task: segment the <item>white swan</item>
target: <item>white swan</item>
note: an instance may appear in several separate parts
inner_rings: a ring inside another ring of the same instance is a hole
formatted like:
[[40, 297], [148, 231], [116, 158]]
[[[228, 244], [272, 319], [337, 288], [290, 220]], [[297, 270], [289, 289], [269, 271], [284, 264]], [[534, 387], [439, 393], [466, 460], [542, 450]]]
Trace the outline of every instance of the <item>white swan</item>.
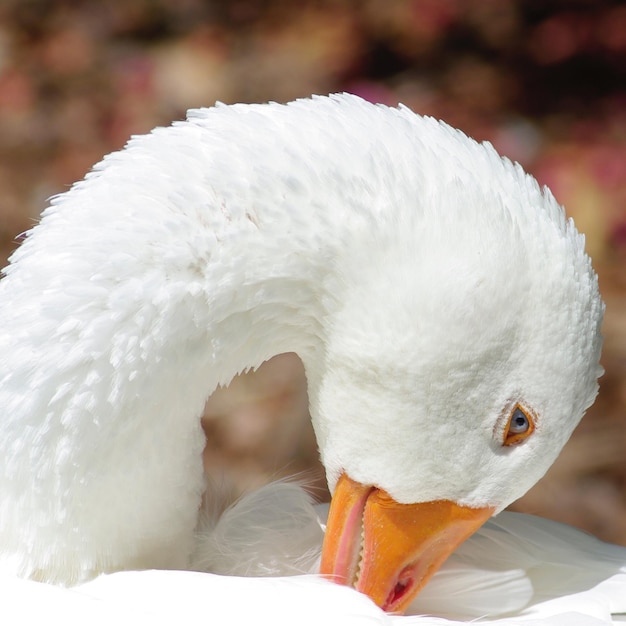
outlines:
[[333, 498], [321, 570], [366, 593], [387, 610], [402, 610], [456, 545], [530, 487], [549, 466], [596, 395], [602, 307], [595, 278], [581, 238], [548, 191], [494, 151], [435, 121], [345, 95], [280, 104], [224, 107], [192, 111], [187, 121], [132, 140], [125, 150], [108, 156], [86, 179], [55, 200], [13, 258], [0, 285], [0, 459], [0, 569], [13, 575], [70, 585], [115, 570], [188, 567], [203, 486], [201, 412], [206, 397], [218, 384], [280, 352], [294, 350], [306, 367], [313, 421]]

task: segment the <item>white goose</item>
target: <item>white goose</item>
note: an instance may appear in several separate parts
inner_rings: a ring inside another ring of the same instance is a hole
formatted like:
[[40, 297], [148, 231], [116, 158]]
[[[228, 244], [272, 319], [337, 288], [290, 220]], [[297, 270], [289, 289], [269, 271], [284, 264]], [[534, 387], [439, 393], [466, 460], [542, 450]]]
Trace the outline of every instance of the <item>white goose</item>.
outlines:
[[[323, 572], [364, 592], [386, 611], [402, 611], [453, 549], [489, 518], [525, 492], [549, 467], [596, 394], [602, 309], [595, 276], [578, 234], [548, 191], [492, 150], [435, 121], [345, 95], [280, 104], [223, 106], [190, 112], [188, 120], [132, 140], [125, 150], [106, 157], [85, 180], [57, 198], [14, 256], [0, 285], [0, 459], [0, 568], [17, 589], [40, 589], [39, 584], [14, 577], [71, 585], [117, 570], [182, 569], [189, 567], [203, 484], [201, 455], [204, 443], [199, 417], [209, 392], [241, 372], [284, 350], [298, 352], [306, 368], [313, 422], [333, 497], [321, 566]], [[218, 578], [191, 572], [117, 573], [72, 592], [44, 587], [47, 593], [76, 598], [99, 581], [140, 579], [150, 594], [162, 583], [188, 592], [197, 585], [224, 598], [229, 584], [260, 589], [266, 581]], [[312, 599], [365, 597], [316, 579], [289, 583]]]

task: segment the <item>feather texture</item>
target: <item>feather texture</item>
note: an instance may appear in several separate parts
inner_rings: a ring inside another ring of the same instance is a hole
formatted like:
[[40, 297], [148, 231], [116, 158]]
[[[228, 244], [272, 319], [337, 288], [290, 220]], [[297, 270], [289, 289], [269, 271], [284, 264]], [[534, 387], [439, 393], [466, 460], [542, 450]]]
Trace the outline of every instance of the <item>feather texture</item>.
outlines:
[[[305, 523], [298, 539], [266, 555], [259, 543], [277, 546], [283, 527], [267, 525], [274, 514], [266, 493], [252, 507], [260, 520], [239, 537], [236, 519], [249, 520], [244, 500], [204, 538], [205, 552], [196, 548], [195, 535], [203, 492], [201, 412], [208, 394], [240, 372], [280, 352], [297, 351], [306, 368], [312, 418], [331, 492], [341, 474], [383, 490], [401, 505], [448, 499], [460, 507], [500, 511], [534, 484], [550, 465], [597, 393], [603, 305], [583, 240], [550, 193], [487, 144], [479, 144], [441, 122], [344, 94], [280, 104], [223, 106], [191, 111], [187, 120], [131, 140], [124, 150], [105, 157], [84, 180], [56, 198], [13, 256], [0, 285], [0, 567], [8, 596], [42, 599], [22, 607], [24, 614], [68, 606], [78, 616], [107, 600], [107, 614], [167, 616], [201, 616], [211, 594], [211, 621], [242, 624], [253, 615], [280, 624], [306, 601], [313, 607], [299, 622], [330, 621], [339, 614], [355, 623], [396, 621], [356, 593], [315, 578], [273, 579], [228, 578], [197, 572], [119, 570], [184, 569], [204, 563], [222, 571], [272, 574], [310, 566], [311, 553], [302, 546], [319, 539], [319, 529], [307, 502], [289, 492], [284, 520]], [[492, 584], [502, 581], [507, 597], [499, 610], [518, 611], [530, 603], [550, 603], [561, 590], [548, 591], [530, 548], [521, 556], [513, 548], [528, 539], [520, 525], [514, 532], [490, 525], [471, 545], [493, 544], [512, 561], [524, 555], [519, 570], [496, 560], [464, 579], [464, 561], [451, 561], [455, 579], [472, 588], [471, 600], [450, 601], [441, 613], [490, 615]], [[519, 404], [537, 419], [533, 435], [517, 446], [503, 446], [511, 410]], [[622, 569], [607, 574], [603, 564], [593, 576], [595, 598], [621, 582]], [[83, 586], [64, 592], [14, 577]], [[583, 619], [606, 619], [614, 605], [601, 602], [604, 614]], [[563, 554], [552, 567], [562, 576]]]

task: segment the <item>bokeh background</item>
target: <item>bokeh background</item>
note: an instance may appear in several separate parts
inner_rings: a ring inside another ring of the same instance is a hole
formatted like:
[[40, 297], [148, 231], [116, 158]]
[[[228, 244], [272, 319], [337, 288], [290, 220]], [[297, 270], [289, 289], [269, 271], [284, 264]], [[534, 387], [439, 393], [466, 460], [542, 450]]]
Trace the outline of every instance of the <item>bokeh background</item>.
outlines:
[[[107, 0], [0, 0], [0, 263], [18, 244], [15, 238], [35, 222], [48, 197], [66, 189], [106, 153], [121, 148], [130, 136], [184, 117], [186, 109], [220, 102], [284, 101], [312, 94], [346, 90], [389, 105], [403, 102], [417, 112], [441, 118], [479, 140], [488, 140], [550, 187], [586, 236], [607, 305], [603, 363], [606, 370], [599, 398], [548, 475], [513, 508], [572, 523], [610, 541], [626, 544], [626, 272], [622, 269], [626, 259], [626, 4], [607, 0]], [[295, 355], [283, 355], [217, 393], [209, 401], [204, 422], [208, 440], [206, 466], [235, 491], [247, 490], [278, 476], [302, 472], [323, 498], [324, 481], [307, 415], [306, 389], [301, 365]]]

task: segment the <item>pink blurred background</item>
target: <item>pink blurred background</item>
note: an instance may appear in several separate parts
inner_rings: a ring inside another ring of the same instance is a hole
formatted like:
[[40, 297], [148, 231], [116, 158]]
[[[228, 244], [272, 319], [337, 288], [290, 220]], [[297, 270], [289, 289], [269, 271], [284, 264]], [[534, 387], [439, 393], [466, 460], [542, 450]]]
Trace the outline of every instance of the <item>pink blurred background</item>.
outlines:
[[[513, 508], [572, 523], [610, 541], [626, 544], [626, 272], [622, 269], [626, 259], [626, 4], [614, 1], [468, 0], [329, 0], [325, 1], [253, 0], [215, 1], [189, 0], [2, 0], [0, 7], [0, 262], [16, 247], [16, 236], [34, 224], [48, 197], [66, 189], [106, 153], [121, 148], [130, 136], [183, 117], [186, 109], [220, 102], [285, 101], [301, 96], [347, 90], [377, 102], [406, 104], [419, 113], [437, 116], [479, 140], [488, 140], [550, 187], [586, 236], [607, 305], [603, 364], [606, 369], [599, 398], [548, 475]], [[205, 464], [236, 491], [253, 488], [272, 478], [304, 471], [323, 497], [323, 477], [307, 415], [305, 382], [298, 358], [288, 354], [272, 360], [256, 373], [242, 377], [208, 401], [205, 429], [209, 435]]]

